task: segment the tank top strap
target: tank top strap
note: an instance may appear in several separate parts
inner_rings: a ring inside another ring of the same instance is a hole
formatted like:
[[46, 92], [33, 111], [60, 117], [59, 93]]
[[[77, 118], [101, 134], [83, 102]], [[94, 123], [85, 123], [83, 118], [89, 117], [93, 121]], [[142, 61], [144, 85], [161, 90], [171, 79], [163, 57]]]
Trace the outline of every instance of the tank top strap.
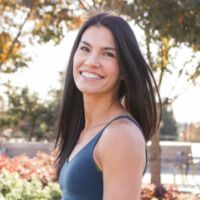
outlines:
[[126, 118], [133, 122], [140, 130], [142, 132], [143, 132], [141, 127], [139, 123], [132, 117], [127, 115], [120, 115], [114, 118], [104, 126], [104, 128], [100, 131], [102, 132], [114, 121], [122, 118]]
[[101, 129], [97, 135], [97, 137], [96, 137], [94, 142], [93, 144], [93, 146], [94, 144], [93, 149], [100, 138], [105, 129], [114, 121], [122, 118], [126, 118], [130, 120], [139, 128], [141, 132], [143, 132], [141, 127], [137, 121], [132, 117], [127, 115], [120, 115], [114, 118], [110, 121]]

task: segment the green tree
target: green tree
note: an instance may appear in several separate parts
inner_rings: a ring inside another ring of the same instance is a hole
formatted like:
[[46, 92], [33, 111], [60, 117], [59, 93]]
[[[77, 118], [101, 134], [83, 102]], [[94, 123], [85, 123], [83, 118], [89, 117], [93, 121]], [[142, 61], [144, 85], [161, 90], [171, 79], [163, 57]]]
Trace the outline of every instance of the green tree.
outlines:
[[200, 16], [199, 12], [200, 8], [200, 2], [197, 0], [187, 0], [183, 1], [175, 0], [164, 1], [148, 0], [134, 0], [130, 1], [110, 0], [105, 0], [100, 3], [106, 8], [112, 10], [116, 9], [121, 13], [126, 15], [130, 19], [134, 19], [135, 23], [138, 24], [144, 31], [148, 27], [150, 32], [154, 33], [154, 39], [159, 35], [163, 37], [169, 37], [174, 39], [176, 43], [184, 43], [189, 47], [193, 47], [195, 51], [200, 50], [200, 38], [197, 36], [200, 31], [200, 25], [199, 27]]
[[160, 139], [163, 140], [177, 140], [178, 138], [177, 125], [173, 115], [173, 111], [172, 110], [168, 110], [165, 106], [163, 109], [162, 121], [162, 125], [160, 131]]
[[42, 139], [46, 138], [48, 139], [52, 139], [56, 115], [57, 108], [57, 104], [52, 99], [47, 102], [41, 101], [38, 97], [36, 93], [30, 94], [28, 88], [11, 87], [8, 83], [7, 87], [8, 87], [7, 93], [8, 101], [8, 108], [3, 114], [0, 118], [0, 127], [14, 127], [22, 132], [25, 138], [29, 140], [33, 138], [33, 137], [37, 139]]

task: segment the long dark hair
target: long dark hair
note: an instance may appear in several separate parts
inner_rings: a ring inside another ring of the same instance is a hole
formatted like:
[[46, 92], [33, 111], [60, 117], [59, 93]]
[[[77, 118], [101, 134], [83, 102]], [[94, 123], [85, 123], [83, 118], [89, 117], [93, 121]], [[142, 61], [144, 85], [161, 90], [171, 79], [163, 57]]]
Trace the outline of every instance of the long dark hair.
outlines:
[[103, 26], [107, 28], [112, 32], [117, 50], [117, 55], [120, 68], [123, 79], [120, 84], [119, 91], [119, 99], [124, 100], [126, 108], [137, 121], [143, 129], [144, 138], [148, 141], [155, 132], [158, 127], [160, 119], [157, 108], [161, 107], [160, 98], [157, 86], [152, 73], [141, 53], [136, 39], [132, 30], [128, 23], [122, 18], [118, 16], [107, 14], [109, 13], [102, 13], [91, 17], [83, 24], [77, 36], [73, 46], [68, 64], [65, 81], [63, 95], [62, 103], [61, 103], [57, 126], [57, 137], [55, 146], [58, 147], [57, 168], [59, 173], [64, 163], [68, 158], [78, 139], [81, 131], [84, 127], [85, 119], [84, 120], [83, 100], [82, 95], [75, 85], [72, 73], [73, 69], [73, 57], [83, 34], [86, 29], [91, 26]]

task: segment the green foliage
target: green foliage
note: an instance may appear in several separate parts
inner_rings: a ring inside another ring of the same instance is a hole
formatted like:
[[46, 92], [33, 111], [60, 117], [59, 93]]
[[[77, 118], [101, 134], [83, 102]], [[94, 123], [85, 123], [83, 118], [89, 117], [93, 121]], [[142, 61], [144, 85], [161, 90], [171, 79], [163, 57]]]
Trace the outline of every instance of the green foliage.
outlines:
[[45, 102], [40, 100], [36, 93], [31, 94], [28, 88], [24, 88], [12, 87], [8, 83], [7, 88], [8, 108], [0, 117], [0, 127], [14, 127], [23, 132], [25, 137], [29, 139], [33, 137], [39, 140], [43, 138], [51, 139], [53, 135], [54, 126], [55, 122], [57, 106], [58, 102], [55, 96], [53, 100]]
[[61, 192], [58, 184], [56, 183], [50, 182], [45, 186], [43, 186], [41, 182], [35, 178], [34, 178], [30, 181], [25, 180], [20, 177], [18, 173], [15, 172], [11, 173], [5, 170], [3, 170], [0, 175], [0, 194], [1, 200], [52, 200], [60, 200], [61, 196]]
[[173, 113], [171, 110], [167, 110], [167, 109], [165, 106], [163, 109], [162, 121], [162, 125], [160, 131], [160, 136], [161, 140], [176, 140], [178, 139], [177, 126], [176, 122], [174, 118]]
[[135, 20], [136, 24], [138, 24], [144, 30], [149, 30], [156, 36], [166, 37], [170, 37], [174, 39], [178, 43], [184, 43], [198, 51], [200, 50], [200, 40], [199, 36], [200, 28], [200, 12], [199, 14], [200, 6], [200, 1], [196, 0], [191, 1], [191, 0], [180, 1], [174, 0], [163, 1], [149, 0], [131, 0], [128, 4], [123, 1], [119, 1], [116, 5], [115, 1], [105, 1], [105, 7], [111, 8], [111, 6], [115, 8], [124, 14]]

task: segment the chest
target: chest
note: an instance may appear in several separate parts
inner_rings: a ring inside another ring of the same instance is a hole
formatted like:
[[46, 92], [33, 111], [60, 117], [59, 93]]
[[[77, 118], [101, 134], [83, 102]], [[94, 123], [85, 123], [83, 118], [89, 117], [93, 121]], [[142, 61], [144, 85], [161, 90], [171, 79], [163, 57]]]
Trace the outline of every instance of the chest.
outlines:
[[83, 148], [83, 149], [79, 151], [77, 155], [64, 164], [60, 173], [59, 180], [60, 186], [65, 197], [69, 197], [71, 195], [78, 195], [82, 197], [90, 197], [93, 199], [98, 199], [98, 197], [102, 195], [103, 191], [103, 180], [101, 171], [98, 170], [95, 162], [93, 158], [93, 151], [95, 144], [95, 140], [93, 140], [88, 144]]

